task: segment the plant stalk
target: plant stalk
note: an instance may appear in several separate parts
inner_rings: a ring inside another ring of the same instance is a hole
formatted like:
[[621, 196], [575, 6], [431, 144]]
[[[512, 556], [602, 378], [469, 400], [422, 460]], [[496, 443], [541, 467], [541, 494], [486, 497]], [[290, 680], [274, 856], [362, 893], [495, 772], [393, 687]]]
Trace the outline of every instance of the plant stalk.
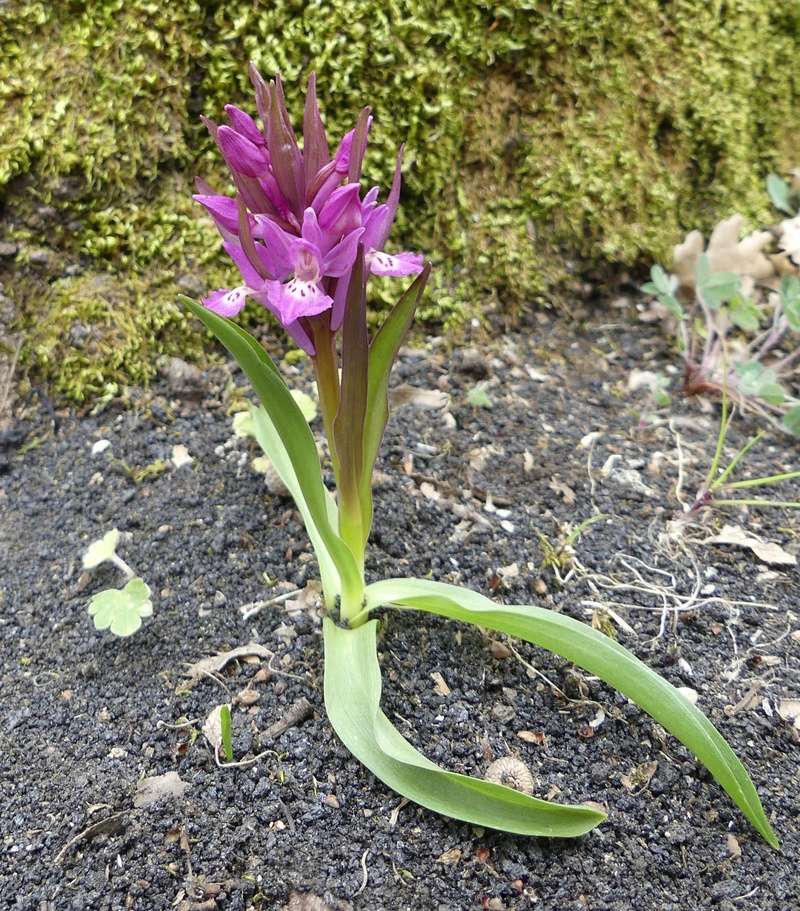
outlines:
[[313, 359], [324, 429], [338, 485], [339, 473], [339, 461], [334, 439], [333, 426], [339, 405], [340, 389], [339, 374], [335, 341], [335, 335], [331, 331], [329, 323], [322, 319], [313, 319], [313, 337], [316, 353]]

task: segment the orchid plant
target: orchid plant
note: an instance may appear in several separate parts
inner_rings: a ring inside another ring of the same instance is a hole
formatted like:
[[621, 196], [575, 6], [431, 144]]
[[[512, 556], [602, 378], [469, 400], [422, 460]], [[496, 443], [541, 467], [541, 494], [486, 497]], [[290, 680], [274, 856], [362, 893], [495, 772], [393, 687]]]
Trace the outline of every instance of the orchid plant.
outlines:
[[[365, 583], [366, 548], [373, 520], [371, 477], [388, 417], [388, 389], [390, 370], [413, 319], [431, 267], [419, 254], [384, 250], [399, 203], [402, 149], [387, 198], [380, 203], [378, 187], [362, 194], [361, 173], [372, 117], [367, 107], [332, 154], [317, 104], [314, 76], [309, 79], [301, 146], [290, 122], [279, 77], [268, 83], [250, 66], [262, 128], [240, 108], [227, 106], [228, 125], [206, 122], [230, 169], [235, 196], [219, 195], [202, 182], [197, 199], [211, 215], [243, 280], [237, 287], [214, 291], [201, 302], [182, 300], [238, 361], [262, 403], [252, 412], [255, 435], [297, 504], [318, 560], [324, 597], [324, 697], [328, 717], [345, 746], [376, 776], [400, 794], [434, 811], [475, 824], [527, 835], [568, 837], [582, 835], [603, 821], [606, 814], [596, 805], [564, 805], [533, 797], [501, 784], [442, 769], [415, 750], [380, 709], [381, 677], [377, 654], [375, 611], [385, 608], [431, 613], [515, 636], [557, 653], [615, 686], [681, 740], [707, 767], [765, 839], [774, 847], [778, 843], [747, 772], [709, 720], [674, 688], [614, 640], [568, 616], [534, 606], [497, 604], [480, 594], [450, 584], [418, 578], [392, 578]], [[273, 361], [257, 341], [233, 321], [249, 297], [270, 312], [312, 360], [336, 487], [335, 496], [325, 487], [318, 449], [306, 420]], [[416, 276], [371, 339], [368, 332], [366, 288], [370, 276]]]

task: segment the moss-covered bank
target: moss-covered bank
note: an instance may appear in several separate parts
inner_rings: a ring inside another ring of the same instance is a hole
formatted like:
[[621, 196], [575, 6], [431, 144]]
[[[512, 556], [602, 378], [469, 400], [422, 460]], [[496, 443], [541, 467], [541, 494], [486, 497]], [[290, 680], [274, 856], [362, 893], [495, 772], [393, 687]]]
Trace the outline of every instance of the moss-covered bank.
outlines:
[[193, 174], [214, 175], [218, 165], [196, 118], [201, 111], [217, 116], [226, 101], [249, 102], [244, 63], [252, 58], [266, 74], [279, 68], [288, 83], [290, 101], [299, 112], [301, 80], [313, 65], [331, 132], [343, 131], [366, 99], [377, 113], [368, 172], [385, 180], [397, 142], [409, 143], [407, 190], [399, 240], [431, 252], [440, 266], [426, 315], [447, 320], [496, 304], [512, 312], [530, 305], [566, 278], [571, 260], [624, 263], [663, 254], [682, 228], [703, 226], [736, 209], [758, 220], [765, 215], [764, 174], [795, 164], [798, 129], [800, 10], [765, 0], [720, 2], [596, 0], [479, 2], [428, 0], [297, 0], [158, 3], [148, 0], [57, 3], [19, 2], [0, 6], [0, 187], [5, 187], [5, 226], [22, 245], [13, 269], [4, 271], [6, 294], [16, 295], [24, 323], [36, 326], [24, 358], [72, 398], [97, 392], [107, 380], [142, 380], [151, 372], [158, 352], [178, 353], [198, 344], [174, 304], [175, 293], [225, 281], [229, 269], [219, 256], [216, 236], [188, 201]]

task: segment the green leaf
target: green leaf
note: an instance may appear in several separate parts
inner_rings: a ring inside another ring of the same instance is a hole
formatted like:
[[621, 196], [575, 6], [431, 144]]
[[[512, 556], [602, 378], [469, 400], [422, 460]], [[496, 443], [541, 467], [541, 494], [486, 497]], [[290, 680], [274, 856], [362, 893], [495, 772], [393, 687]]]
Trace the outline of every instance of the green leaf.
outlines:
[[129, 581], [122, 590], [114, 589], [99, 592], [90, 599], [89, 612], [93, 618], [95, 627], [99, 630], [109, 629], [114, 634], [121, 637], [127, 637], [138, 631], [142, 624], [142, 618], [152, 616], [152, 604], [150, 600], [150, 589], [141, 578], [135, 577]]
[[779, 210], [791, 216], [797, 214], [792, 204], [792, 194], [788, 183], [777, 174], [771, 173], [767, 178], [767, 191], [774, 206]]
[[307, 508], [325, 551], [336, 566], [343, 590], [352, 593], [360, 591], [362, 584], [360, 573], [350, 550], [330, 525], [328, 497], [322, 478], [321, 468], [314, 438], [303, 415], [272, 360], [254, 338], [230, 320], [220, 316], [181, 294], [178, 298], [190, 309], [233, 355], [247, 376], [260, 399], [282, 444]]
[[291, 394], [299, 408], [305, 419], [308, 423], [312, 423], [316, 418], [318, 414], [318, 410], [316, 401], [306, 393], [300, 390], [291, 390]]
[[240, 437], [251, 437], [255, 438], [255, 431], [250, 410], [236, 412], [233, 416], [232, 425], [235, 436]]
[[669, 277], [664, 269], [659, 264], [654, 264], [651, 269], [651, 276], [652, 282], [655, 287], [660, 293], [665, 294], [673, 293]]
[[221, 705], [219, 714], [221, 742], [223, 755], [227, 762], [233, 762], [232, 731], [232, 722], [230, 705], [226, 703]]
[[468, 403], [473, 407], [490, 408], [494, 405], [486, 390], [486, 383], [479, 383], [468, 390], [467, 395]]
[[390, 579], [367, 586], [367, 609], [388, 605], [425, 611], [506, 633], [533, 643], [557, 654], [596, 675], [630, 698], [684, 744], [709, 770], [767, 842], [777, 848], [778, 842], [747, 772], [724, 739], [702, 712], [692, 705], [669, 683], [615, 641], [583, 623], [553, 611], [526, 605], [499, 606], [478, 593], [447, 584], [417, 579]]
[[736, 365], [736, 371], [740, 377], [740, 385], [742, 393], [748, 396], [760, 397], [769, 403], [777, 405], [782, 404], [786, 398], [786, 392], [779, 383], [777, 373], [755, 360]]
[[417, 751], [399, 732], [380, 709], [381, 679], [376, 648], [377, 620], [370, 621], [355, 629], [338, 628], [329, 617], [323, 623], [325, 650], [324, 688], [326, 711], [337, 734], [350, 752], [376, 776], [395, 791], [427, 808], [456, 819], [518, 834], [557, 837], [572, 837], [584, 834], [605, 819], [605, 814], [595, 809], [578, 805], [561, 805], [537, 799], [501, 785], [441, 769]]
[[661, 303], [679, 320], [685, 319], [683, 308], [675, 295], [678, 285], [677, 278], [666, 273], [662, 267], [656, 264], [651, 267], [651, 281], [643, 285], [641, 289], [644, 293], [656, 295]]
[[349, 543], [354, 555], [361, 557], [369, 532], [372, 510], [371, 495], [362, 503], [361, 492], [369, 488], [361, 484], [364, 467], [364, 431], [368, 392], [368, 373], [369, 341], [366, 316], [366, 272], [363, 246], [359, 245], [348, 286], [344, 319], [342, 326], [341, 359], [342, 367], [340, 401], [333, 425], [334, 442], [339, 461], [337, 480], [340, 521], [340, 536]]
[[[269, 416], [264, 407], [253, 408], [250, 415], [254, 434], [256, 439], [298, 507], [318, 561], [325, 602], [329, 606], [334, 604], [336, 596], [340, 594], [340, 581], [336, 564], [326, 546], [324, 536], [316, 523], [315, 517], [309, 506], [286, 450]], [[329, 525], [332, 529], [337, 526], [338, 520], [335, 503], [332, 497], [326, 489], [326, 512]]]
[[789, 325], [793, 331], [800, 332], [800, 279], [796, 276], [784, 276], [781, 282], [779, 293], [784, 314]]
[[414, 315], [428, 279], [431, 267], [428, 263], [423, 271], [405, 291], [389, 314], [371, 342], [369, 354], [368, 389], [366, 416], [364, 432], [364, 485], [370, 485], [372, 472], [388, 418], [388, 385], [392, 365], [413, 321]]
[[118, 529], [114, 528], [107, 532], [102, 538], [91, 543], [83, 555], [83, 565], [84, 569], [92, 569], [113, 558], [116, 552], [116, 548], [118, 544], [120, 535]]
[[739, 276], [732, 273], [719, 272], [714, 274], [711, 270], [708, 254], [701, 254], [698, 258], [696, 269], [696, 278], [697, 290], [708, 307], [714, 310], [731, 299], [740, 290], [741, 280]]
[[787, 431], [793, 435], [800, 436], [800, 405], [795, 405], [787, 411], [783, 418], [782, 424]]
[[755, 332], [759, 327], [761, 312], [754, 302], [737, 293], [730, 299], [729, 306], [730, 318], [735, 325], [747, 332]]

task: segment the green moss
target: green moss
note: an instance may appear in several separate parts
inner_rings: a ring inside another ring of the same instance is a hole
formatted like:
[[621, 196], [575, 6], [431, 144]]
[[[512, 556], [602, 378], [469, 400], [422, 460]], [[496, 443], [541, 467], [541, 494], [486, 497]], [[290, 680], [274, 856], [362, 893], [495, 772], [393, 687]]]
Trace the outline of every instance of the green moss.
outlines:
[[[334, 137], [349, 127], [364, 101], [376, 110], [367, 176], [385, 183], [398, 142], [408, 142], [406, 193], [396, 242], [431, 253], [438, 268], [422, 315], [449, 324], [498, 306], [512, 315], [543, 300], [573, 280], [576, 260], [592, 268], [664, 256], [684, 229], [703, 227], [736, 210], [758, 221], [769, 218], [762, 180], [768, 171], [793, 166], [800, 78], [795, 62], [800, 16], [795, 7], [758, 0], [720, 2], [585, 0], [444, 3], [439, 0], [275, 0], [267, 5], [237, 0], [160, 4], [143, 0], [48, 3], [23, 2], [0, 7], [0, 98], [7, 112], [0, 120], [0, 178], [14, 235], [34, 247], [49, 247], [60, 266], [81, 261], [83, 272], [68, 278], [30, 272], [6, 286], [20, 301], [23, 325], [35, 326], [23, 356], [29, 365], [74, 399], [97, 393], [107, 381], [141, 381], [152, 375], [157, 352], [198, 355], [202, 341], [174, 306], [176, 292], [225, 284], [233, 274], [220, 255], [218, 238], [189, 202], [192, 175], [202, 172], [224, 185], [216, 155], [197, 121], [200, 111], [216, 117], [231, 99], [252, 109], [244, 64], [252, 57], [265, 73], [281, 70], [295, 115], [299, 116], [304, 76], [315, 66], [329, 130]], [[55, 206], [59, 216], [47, 226], [36, 215], [42, 202]], [[83, 326], [92, 324], [90, 340], [80, 341]]]

